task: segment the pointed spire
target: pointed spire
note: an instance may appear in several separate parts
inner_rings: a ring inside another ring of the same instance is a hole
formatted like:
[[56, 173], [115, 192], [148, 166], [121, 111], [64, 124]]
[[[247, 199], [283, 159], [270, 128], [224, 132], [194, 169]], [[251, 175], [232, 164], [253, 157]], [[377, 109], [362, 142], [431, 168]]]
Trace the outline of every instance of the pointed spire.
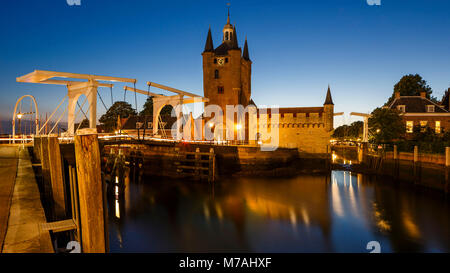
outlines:
[[227, 24], [230, 24], [230, 8], [228, 4], [228, 13], [227, 20]]
[[328, 85], [328, 88], [326, 98], [324, 105], [334, 105], [332, 98], [330, 89], [330, 85]]
[[243, 58], [248, 61], [250, 60], [249, 55], [247, 40], [247, 38], [246, 36], [245, 43], [243, 53]]
[[234, 25], [233, 31], [232, 44], [231, 49], [237, 49], [239, 48], [238, 44], [237, 37], [236, 27]]
[[206, 42], [204, 52], [212, 52], [214, 51], [213, 40], [212, 42], [211, 28], [209, 28], [209, 29]]

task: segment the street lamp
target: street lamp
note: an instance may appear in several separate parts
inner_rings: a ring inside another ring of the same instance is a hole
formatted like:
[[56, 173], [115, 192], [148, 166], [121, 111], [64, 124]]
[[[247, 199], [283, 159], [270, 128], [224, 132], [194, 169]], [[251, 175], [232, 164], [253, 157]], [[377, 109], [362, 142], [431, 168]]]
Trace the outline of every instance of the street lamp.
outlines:
[[23, 114], [19, 112], [17, 115], [17, 117], [19, 120], [19, 135], [21, 135], [22, 134], [21, 129], [21, 119], [23, 116]]

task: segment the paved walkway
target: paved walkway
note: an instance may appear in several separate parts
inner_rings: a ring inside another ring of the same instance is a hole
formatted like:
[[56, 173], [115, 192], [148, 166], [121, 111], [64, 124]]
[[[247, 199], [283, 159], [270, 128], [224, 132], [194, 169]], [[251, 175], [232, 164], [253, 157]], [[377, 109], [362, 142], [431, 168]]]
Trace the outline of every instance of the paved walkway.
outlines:
[[[32, 167], [30, 158], [27, 151], [23, 149], [18, 149], [19, 158], [17, 166], [17, 174], [10, 206], [6, 235], [4, 241], [2, 251], [4, 253], [43, 253], [54, 252], [53, 249], [50, 236], [48, 232], [40, 232], [38, 224], [46, 222], [43, 208], [40, 199], [40, 195], [38, 187]], [[3, 152], [11, 154], [12, 152], [4, 147], [0, 147], [0, 158]], [[11, 176], [11, 170], [2, 170], [7, 176]], [[0, 183], [4, 183], [1, 175], [0, 177]], [[4, 199], [1, 195], [0, 199]]]

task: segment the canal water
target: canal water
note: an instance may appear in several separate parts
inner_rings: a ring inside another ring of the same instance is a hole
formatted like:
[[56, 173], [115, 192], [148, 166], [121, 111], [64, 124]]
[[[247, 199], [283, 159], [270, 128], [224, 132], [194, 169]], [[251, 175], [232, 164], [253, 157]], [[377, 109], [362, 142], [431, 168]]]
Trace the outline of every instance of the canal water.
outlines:
[[300, 175], [294, 178], [229, 178], [212, 183], [174, 180], [151, 177], [142, 177], [135, 179], [125, 179], [125, 189], [121, 191], [117, 189], [108, 195], [110, 252], [341, 252], [369, 252], [366, 245], [372, 241], [378, 242], [382, 252], [450, 252], [450, 202], [440, 193], [397, 184], [391, 181], [344, 171], [333, 171], [327, 175]]

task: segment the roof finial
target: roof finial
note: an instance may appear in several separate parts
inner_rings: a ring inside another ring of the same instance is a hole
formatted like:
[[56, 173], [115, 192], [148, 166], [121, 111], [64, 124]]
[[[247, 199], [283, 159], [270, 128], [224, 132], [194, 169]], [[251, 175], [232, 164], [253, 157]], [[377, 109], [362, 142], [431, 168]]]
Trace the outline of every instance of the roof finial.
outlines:
[[228, 1], [227, 5], [228, 13], [227, 20], [227, 24], [230, 24], [230, 5], [231, 5]]

